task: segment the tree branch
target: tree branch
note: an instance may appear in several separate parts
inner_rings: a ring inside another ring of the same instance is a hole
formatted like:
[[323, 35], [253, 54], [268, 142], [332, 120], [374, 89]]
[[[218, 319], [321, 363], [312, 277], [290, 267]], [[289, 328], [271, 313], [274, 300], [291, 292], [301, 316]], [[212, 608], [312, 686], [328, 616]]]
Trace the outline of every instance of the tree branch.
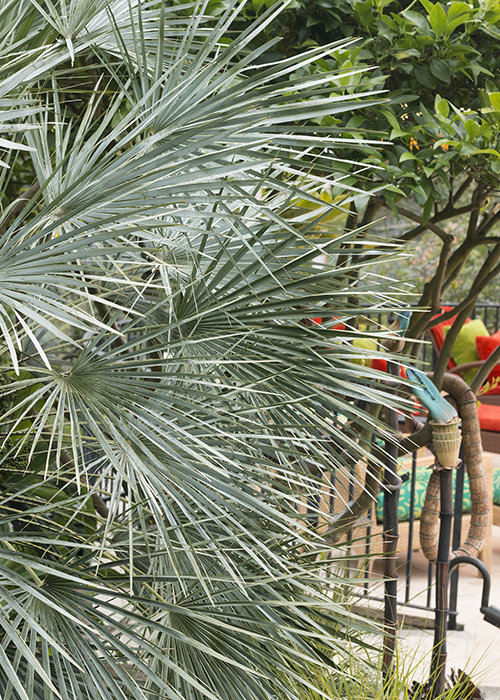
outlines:
[[[434, 316], [439, 312], [443, 282], [444, 277], [446, 273], [448, 257], [451, 249], [451, 242], [447, 241], [443, 243], [437, 268], [431, 280], [426, 283], [418, 303], [419, 307], [431, 307], [428, 311], [413, 314], [408, 333], [408, 337], [413, 338], [418, 338], [425, 330], [429, 315]], [[407, 343], [406, 353], [413, 356], [414, 343]]]
[[450, 253], [452, 243], [449, 239], [443, 242], [437, 269], [433, 279], [433, 285], [431, 289], [431, 312], [434, 316], [438, 312], [440, 305], [442, 289], [447, 267], [447, 263]]
[[451, 218], [455, 218], [462, 215], [470, 212], [477, 209], [479, 205], [471, 203], [458, 208], [450, 207], [448, 205], [436, 216], [432, 218], [432, 221], [437, 222], [447, 220]]
[[493, 280], [500, 270], [500, 266], [496, 267], [491, 271], [491, 266], [496, 263], [500, 256], [500, 241], [496, 242], [495, 249], [490, 254], [478, 273], [469, 293], [466, 298], [451, 310], [443, 313], [437, 318], [429, 319], [421, 331], [426, 332], [442, 322], [450, 319], [462, 310], [472, 299], [476, 299], [479, 294], [484, 288], [488, 284]]
[[451, 281], [445, 280], [445, 289], [447, 289], [453, 280], [459, 273], [463, 266], [463, 263], [466, 262], [469, 254], [475, 247], [482, 245], [496, 244], [500, 243], [500, 237], [494, 237], [483, 236], [472, 239], [465, 239], [462, 243], [453, 253], [450, 257], [448, 263], [447, 273], [450, 278], [453, 274]]
[[472, 311], [477, 300], [477, 295], [466, 304], [462, 304], [463, 308], [457, 315], [457, 317], [448, 331], [442, 347], [434, 371], [433, 382], [440, 391], [448, 363], [452, 355], [452, 351], [459, 333], [463, 326], [467, 318]]
[[477, 392], [487, 378], [490, 372], [500, 359], [500, 344], [489, 356], [485, 361], [479, 370], [471, 383], [470, 387], [474, 394], [477, 394]]
[[396, 239], [396, 241], [406, 242], [410, 242], [416, 238], [422, 233], [423, 233], [428, 229], [423, 225], [419, 225]]
[[[454, 239], [453, 234], [449, 234], [429, 220], [424, 224], [418, 215], [398, 205], [395, 205], [397, 212], [406, 218], [419, 224], [423, 229], [427, 228], [437, 235], [444, 241], [449, 240], [450, 244]], [[376, 202], [383, 208], [391, 210], [390, 206], [382, 200], [378, 198], [375, 198]], [[405, 234], [396, 240], [406, 240], [405, 235]]]
[[33, 198], [40, 188], [38, 181], [36, 181], [26, 190], [24, 194], [19, 197], [12, 202], [10, 207], [8, 207], [4, 213], [3, 222], [0, 227], [0, 235], [3, 235], [7, 229], [9, 221], [20, 213], [28, 202]]
[[455, 201], [458, 201], [463, 195], [469, 187], [472, 184], [473, 180], [472, 176], [467, 176], [467, 177], [464, 182], [460, 186], [455, 194], [452, 198], [452, 208]]
[[472, 198], [472, 204], [476, 205], [471, 211], [470, 213], [468, 226], [466, 234], [466, 238], [470, 239], [477, 235], [477, 224], [479, 219], [480, 211], [479, 201], [484, 190], [484, 187], [479, 186], [474, 192]]
[[[451, 312], [447, 312], [450, 316], [457, 313], [457, 317], [448, 332], [440, 352], [433, 379], [435, 384], [438, 389], [440, 388], [447, 365], [452, 354], [452, 350], [459, 333], [468, 316], [472, 311], [482, 290], [500, 273], [500, 264], [493, 268], [500, 256], [500, 245], [497, 245], [485, 261], [474, 282], [466, 298]], [[429, 323], [429, 328], [437, 323]], [[439, 322], [445, 319], [440, 316]]]
[[366, 207], [361, 224], [362, 227], [367, 225], [373, 221], [376, 215], [380, 208], [380, 205], [375, 201], [373, 197], [371, 197]]
[[490, 213], [485, 215], [477, 230], [478, 235], [483, 235], [489, 232], [491, 229], [497, 222], [500, 218], [500, 203], [497, 203], [493, 208]]

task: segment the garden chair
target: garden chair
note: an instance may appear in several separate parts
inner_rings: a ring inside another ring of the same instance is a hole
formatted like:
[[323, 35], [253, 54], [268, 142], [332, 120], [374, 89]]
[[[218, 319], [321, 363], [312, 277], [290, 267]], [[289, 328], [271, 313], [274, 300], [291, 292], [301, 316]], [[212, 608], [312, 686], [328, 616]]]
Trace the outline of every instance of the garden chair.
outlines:
[[[461, 334], [457, 340], [459, 347], [450, 360], [447, 371], [455, 374], [459, 374], [469, 383], [472, 379], [474, 374], [500, 342], [500, 332], [490, 335], [480, 319], [467, 319]], [[481, 436], [484, 451], [500, 454], [500, 385], [490, 391], [478, 396], [478, 416], [481, 428]], [[493, 524], [500, 525], [500, 469], [496, 468], [492, 470], [493, 506], [492, 511]], [[452, 326], [455, 316], [429, 330], [429, 336], [435, 351], [438, 355], [443, 344], [447, 327]], [[500, 365], [496, 365], [487, 379], [491, 381], [496, 377], [500, 376]], [[442, 313], [452, 310], [452, 307], [444, 306], [440, 308]]]
[[[459, 346], [450, 360], [447, 371], [456, 374], [460, 374], [468, 384], [471, 381], [475, 373], [493, 350], [500, 342], [500, 331], [491, 336], [480, 319], [467, 319], [455, 346]], [[480, 423], [483, 448], [486, 452], [500, 453], [500, 384], [492, 390], [477, 397], [480, 403], [478, 410], [478, 415]], [[446, 331], [452, 324], [455, 318], [453, 317], [431, 328], [428, 333], [435, 351], [438, 355], [443, 345]], [[488, 377], [489, 381], [500, 376], [500, 365], [496, 365]], [[443, 306], [441, 312], [451, 311], [452, 307]]]

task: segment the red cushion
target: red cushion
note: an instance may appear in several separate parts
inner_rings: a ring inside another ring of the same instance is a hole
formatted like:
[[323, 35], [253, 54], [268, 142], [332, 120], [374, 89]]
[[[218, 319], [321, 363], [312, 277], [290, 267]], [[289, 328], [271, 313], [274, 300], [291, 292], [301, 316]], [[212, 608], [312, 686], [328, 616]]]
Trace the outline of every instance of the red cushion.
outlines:
[[500, 432], [500, 406], [496, 406], [487, 404], [480, 404], [478, 408], [478, 415], [481, 429], [483, 430], [495, 432]]
[[[377, 370], [387, 372], [387, 360], [376, 358], [378, 359], [372, 359], [371, 364], [371, 368]], [[404, 368], [400, 365], [400, 376], [406, 379], [406, 372]]]
[[[430, 329], [430, 333], [432, 333], [439, 349], [441, 349], [443, 345], [444, 341], [444, 328], [450, 328], [456, 318], [456, 315], [449, 319], [435, 326]], [[433, 317], [433, 319], [438, 318], [441, 314], [452, 310], [454, 307], [445, 306], [441, 306], [441, 313]], [[447, 366], [451, 369], [457, 366], [454, 361], [451, 357]], [[467, 319], [466, 324], [469, 320], [471, 319]]]
[[479, 359], [486, 360], [489, 356], [500, 344], [500, 331], [490, 336], [476, 336], [476, 343]]
[[[498, 332], [490, 336], [476, 336], [476, 344], [478, 355], [480, 360], [486, 360], [489, 356], [500, 344], [500, 330]], [[487, 381], [492, 382], [496, 377], [500, 377], [500, 365], [495, 365], [495, 366], [488, 375]], [[493, 389], [485, 393], [485, 395], [500, 394], [500, 384]]]
[[[333, 326], [332, 326], [330, 330], [334, 329], [335, 330], [345, 330], [345, 324], [340, 323]], [[321, 317], [315, 317], [312, 319], [314, 323], [318, 325], [322, 324], [323, 318]], [[331, 320], [335, 320], [335, 318]]]

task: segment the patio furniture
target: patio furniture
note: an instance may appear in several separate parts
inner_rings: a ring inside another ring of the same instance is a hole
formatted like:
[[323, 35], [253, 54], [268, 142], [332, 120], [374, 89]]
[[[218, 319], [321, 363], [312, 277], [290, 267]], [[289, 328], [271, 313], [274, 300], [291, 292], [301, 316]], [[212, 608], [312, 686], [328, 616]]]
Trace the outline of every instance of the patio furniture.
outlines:
[[[500, 331], [491, 336], [480, 319], [467, 319], [454, 348], [454, 355], [449, 362], [447, 371], [456, 374], [460, 374], [469, 384], [476, 372], [496, 346], [500, 344]], [[479, 396], [478, 416], [481, 428], [481, 436], [484, 451], [500, 454], [500, 385], [488, 392]], [[430, 329], [428, 333], [435, 351], [438, 355], [444, 343], [446, 331], [452, 324], [456, 317], [452, 317]], [[489, 373], [488, 381], [492, 381], [496, 377], [500, 377], [500, 364]], [[452, 310], [452, 307], [442, 306], [442, 313]], [[497, 516], [500, 525], [500, 509]]]

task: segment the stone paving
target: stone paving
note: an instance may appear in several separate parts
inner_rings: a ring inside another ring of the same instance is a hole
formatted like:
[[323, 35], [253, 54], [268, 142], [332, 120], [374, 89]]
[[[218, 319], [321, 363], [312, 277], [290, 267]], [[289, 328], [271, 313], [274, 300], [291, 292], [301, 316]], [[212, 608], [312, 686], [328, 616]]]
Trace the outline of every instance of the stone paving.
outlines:
[[[479, 611], [482, 591], [482, 580], [472, 567], [461, 568], [458, 595], [458, 622], [464, 625], [463, 631], [450, 631], [448, 637], [448, 655], [447, 670], [463, 668], [486, 692], [487, 700], [500, 700], [500, 629], [484, 621], [483, 616]], [[399, 636], [402, 654], [415, 653], [417, 658], [425, 658], [430, 663], [430, 653], [433, 643], [433, 630], [402, 629]], [[490, 604], [500, 607], [500, 527], [494, 527], [493, 540], [492, 588], [490, 598]], [[414, 572], [417, 575], [413, 584], [416, 589], [417, 581], [421, 582], [423, 588], [427, 586], [426, 565], [417, 555]], [[422, 663], [424, 676], [429, 664]]]

